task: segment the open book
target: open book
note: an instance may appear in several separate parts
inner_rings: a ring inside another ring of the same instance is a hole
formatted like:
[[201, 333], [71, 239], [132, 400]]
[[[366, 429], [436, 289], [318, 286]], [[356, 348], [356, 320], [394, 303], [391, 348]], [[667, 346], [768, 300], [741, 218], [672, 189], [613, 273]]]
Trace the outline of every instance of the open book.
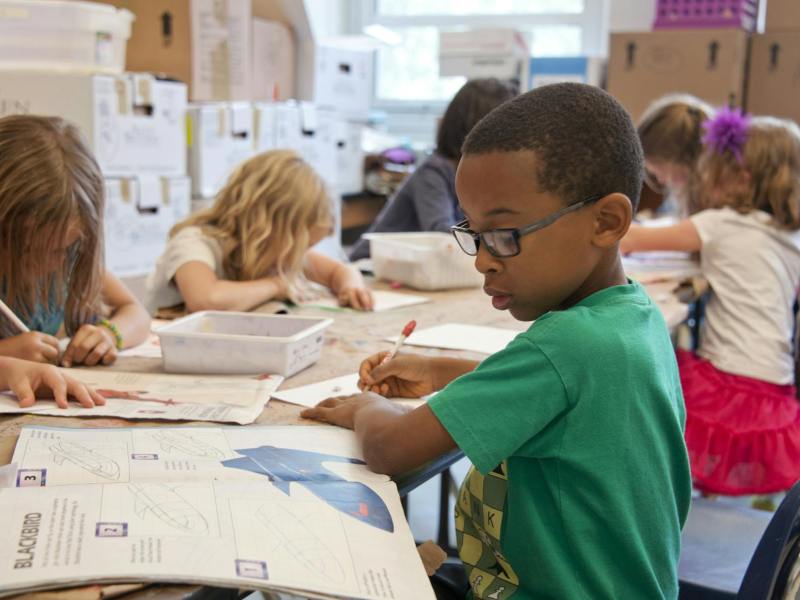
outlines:
[[22, 430], [12, 461], [16, 464], [16, 487], [0, 488], [0, 530], [5, 532], [0, 550], [0, 595], [101, 582], [173, 582], [293, 592], [319, 597], [380, 599], [395, 598], [430, 599], [434, 597], [406, 521], [394, 482], [365, 468], [354, 434], [338, 427], [213, 427], [82, 429], [27, 427]]

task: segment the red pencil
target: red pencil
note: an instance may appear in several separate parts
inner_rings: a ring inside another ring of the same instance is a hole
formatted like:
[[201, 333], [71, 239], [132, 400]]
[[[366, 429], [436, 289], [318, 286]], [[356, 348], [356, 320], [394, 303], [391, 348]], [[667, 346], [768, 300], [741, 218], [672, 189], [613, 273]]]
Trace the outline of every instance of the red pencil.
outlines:
[[417, 324], [415, 320], [411, 320], [406, 324], [391, 351], [383, 359], [380, 364], [384, 364], [393, 358], [397, 353], [399, 349], [406, 339], [414, 330]]

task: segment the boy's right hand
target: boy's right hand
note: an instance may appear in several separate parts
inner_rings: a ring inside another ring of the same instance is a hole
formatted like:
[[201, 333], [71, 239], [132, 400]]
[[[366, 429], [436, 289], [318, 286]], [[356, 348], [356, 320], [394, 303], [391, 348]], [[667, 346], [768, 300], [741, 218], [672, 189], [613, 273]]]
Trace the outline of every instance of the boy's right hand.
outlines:
[[36, 331], [31, 331], [0, 340], [0, 355], [8, 356], [24, 360], [42, 363], [54, 363], [58, 361], [60, 351], [57, 338], [53, 336]]
[[91, 388], [64, 374], [54, 366], [30, 362], [7, 357], [0, 357], [0, 389], [8, 389], [16, 395], [21, 407], [28, 407], [33, 405], [36, 398], [53, 398], [59, 408], [67, 408], [69, 398], [75, 399], [83, 406], [88, 408], [105, 404], [106, 400]]
[[410, 354], [399, 354], [384, 364], [380, 364], [390, 352], [384, 351], [370, 356], [361, 363], [359, 370], [359, 389], [376, 393], [386, 397], [420, 398], [436, 391], [433, 375], [433, 368], [429, 357]]

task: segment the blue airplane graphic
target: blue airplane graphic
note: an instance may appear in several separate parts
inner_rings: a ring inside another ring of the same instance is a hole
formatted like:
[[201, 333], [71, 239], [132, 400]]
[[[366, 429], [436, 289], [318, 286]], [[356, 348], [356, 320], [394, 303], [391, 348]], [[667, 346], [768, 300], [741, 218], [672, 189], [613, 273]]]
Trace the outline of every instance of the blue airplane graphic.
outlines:
[[342, 462], [354, 464], [365, 464], [363, 461], [347, 457], [271, 446], [261, 446], [256, 448], [236, 449], [243, 457], [221, 461], [225, 467], [241, 469], [266, 476], [279, 489], [288, 496], [291, 482], [302, 485], [316, 496], [337, 510], [372, 526], [393, 533], [393, 520], [385, 503], [371, 488], [359, 482], [347, 481], [322, 466], [322, 462]]

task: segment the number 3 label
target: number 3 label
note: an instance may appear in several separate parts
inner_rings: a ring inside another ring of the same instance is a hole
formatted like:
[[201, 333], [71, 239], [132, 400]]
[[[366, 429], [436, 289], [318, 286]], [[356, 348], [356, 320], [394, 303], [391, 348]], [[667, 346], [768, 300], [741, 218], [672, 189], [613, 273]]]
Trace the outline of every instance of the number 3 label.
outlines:
[[17, 478], [16, 487], [42, 487], [46, 485], [46, 469], [20, 469], [17, 473]]

